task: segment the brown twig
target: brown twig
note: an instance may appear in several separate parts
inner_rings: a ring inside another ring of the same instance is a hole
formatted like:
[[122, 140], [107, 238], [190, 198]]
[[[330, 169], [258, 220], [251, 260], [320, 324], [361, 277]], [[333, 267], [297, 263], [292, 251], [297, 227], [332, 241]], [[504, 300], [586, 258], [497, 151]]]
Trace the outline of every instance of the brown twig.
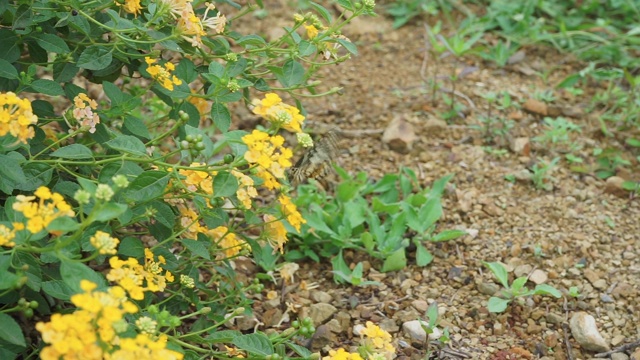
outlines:
[[574, 360], [574, 358], [571, 345], [569, 339], [569, 334], [570, 330], [569, 326], [565, 323], [563, 323], [562, 326], [564, 334], [564, 339], [567, 350], [567, 356], [568, 360]]
[[602, 358], [609, 357], [611, 354], [620, 352], [624, 352], [628, 350], [632, 350], [636, 348], [636, 347], [640, 347], [640, 340], [637, 340], [637, 341], [623, 345], [610, 351], [602, 353], [595, 354], [594, 357], [598, 358]]

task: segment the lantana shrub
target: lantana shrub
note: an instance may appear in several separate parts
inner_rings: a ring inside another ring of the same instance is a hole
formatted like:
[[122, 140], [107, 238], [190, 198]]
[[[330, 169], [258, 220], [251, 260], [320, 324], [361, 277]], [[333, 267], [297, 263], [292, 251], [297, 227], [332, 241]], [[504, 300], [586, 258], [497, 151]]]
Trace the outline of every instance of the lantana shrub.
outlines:
[[[259, 265], [274, 268], [290, 233], [296, 233], [305, 222], [292, 200], [287, 174], [297, 148], [313, 146], [305, 130], [304, 96], [318, 96], [316, 73], [321, 67], [345, 62], [357, 49], [340, 30], [356, 16], [373, 15], [374, 0], [337, 0], [342, 12], [338, 16], [311, 1], [308, 13], [293, 15], [281, 38], [268, 39], [253, 33], [243, 34], [234, 30], [234, 22], [264, 5], [259, 0], [242, 6], [230, 0], [216, 4], [195, 0], [0, 1], [0, 358], [85, 359], [163, 359], [244, 357], [274, 359], [289, 357], [319, 358], [290, 339], [314, 333], [308, 320], [268, 336], [258, 331], [246, 334], [221, 328], [235, 317], [251, 314], [250, 294], [263, 290], [258, 282], [240, 283], [229, 261], [239, 256], [259, 256]], [[231, 113], [245, 105], [264, 121], [254, 129], [238, 130]], [[299, 145], [286, 142], [282, 132], [295, 133]], [[336, 93], [336, 87], [323, 94]]]

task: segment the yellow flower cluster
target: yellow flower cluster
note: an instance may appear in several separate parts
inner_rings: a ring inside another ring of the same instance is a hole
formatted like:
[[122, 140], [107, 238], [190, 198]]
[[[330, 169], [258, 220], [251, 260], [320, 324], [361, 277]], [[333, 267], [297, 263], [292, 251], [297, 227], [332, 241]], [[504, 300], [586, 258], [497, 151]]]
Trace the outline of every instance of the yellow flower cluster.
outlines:
[[174, 85], [178, 86], [182, 84], [182, 81], [174, 75], [170, 73], [175, 70], [175, 66], [169, 62], [164, 63], [164, 67], [160, 65], [154, 65], [157, 61], [156, 59], [152, 59], [149, 57], [145, 57], [145, 61], [148, 66], [146, 70], [155, 80], [159, 82], [161, 86], [170, 91], [174, 90]]
[[40, 356], [42, 360], [77, 359], [97, 360], [108, 359], [130, 359], [134, 360], [153, 359], [182, 359], [183, 355], [177, 352], [166, 349], [166, 336], [162, 336], [158, 339], [153, 339], [149, 336], [141, 334], [134, 338], [122, 338], [118, 335], [126, 330], [127, 326], [125, 315], [136, 313], [139, 309], [127, 299], [124, 289], [118, 286], [110, 287], [106, 292], [94, 291], [97, 285], [87, 280], [82, 280], [80, 285], [83, 293], [71, 296], [71, 301], [77, 308], [75, 312], [70, 314], [53, 314], [49, 322], [38, 322], [35, 327], [42, 335], [43, 342], [49, 344], [42, 349]]
[[267, 214], [264, 215], [265, 227], [265, 232], [266, 238], [275, 251], [284, 252], [284, 245], [287, 241], [287, 231], [283, 223], [274, 216]]
[[[35, 191], [34, 196], [17, 195], [15, 204], [11, 207], [16, 211], [22, 213], [27, 220], [26, 229], [34, 235], [48, 226], [50, 222], [59, 217], [64, 216], [73, 217], [75, 214], [70, 205], [64, 201], [64, 198], [59, 193], [53, 193], [46, 187], [40, 187]], [[37, 196], [40, 200], [35, 202]]]
[[215, 15], [211, 16], [210, 13], [216, 10], [215, 5], [211, 3], [206, 3], [207, 6], [201, 20], [195, 13], [190, 0], [158, 0], [162, 12], [166, 9], [177, 22], [177, 31], [179, 35], [195, 47], [202, 47], [202, 37], [207, 35], [207, 31], [210, 30], [216, 34], [222, 33], [226, 25], [226, 16], [215, 11]]
[[79, 93], [74, 99], [74, 104], [73, 115], [76, 120], [83, 126], [89, 126], [89, 133], [95, 133], [96, 129], [95, 127], [100, 121], [98, 114], [94, 113], [93, 110], [97, 109], [97, 104], [95, 100], [91, 99], [84, 93]]
[[329, 352], [329, 356], [323, 357], [323, 360], [365, 360], [357, 353], [350, 353], [345, 350], [346, 349], [340, 348], [337, 350], [330, 350]]
[[248, 151], [244, 154], [244, 158], [251, 164], [258, 164], [258, 169], [257, 176], [264, 180], [264, 185], [269, 189], [276, 189], [280, 187], [280, 183], [276, 179], [285, 179], [285, 169], [292, 166], [291, 159], [293, 155], [292, 150], [283, 146], [284, 142], [284, 138], [278, 135], [272, 136], [259, 130], [254, 130], [251, 134], [246, 135], [242, 137], [242, 141], [248, 146]]
[[16, 232], [24, 229], [24, 224], [17, 222], [13, 222], [13, 229], [10, 228], [4, 225], [0, 224], [0, 246], [11, 247], [15, 246], [13, 239], [15, 238]]
[[183, 204], [179, 204], [178, 208], [180, 212], [180, 223], [181, 227], [186, 230], [182, 234], [182, 238], [193, 239], [197, 239], [197, 234], [206, 232], [207, 228], [203, 226], [199, 222], [199, 217], [197, 213], [192, 209]]
[[254, 113], [261, 116], [276, 126], [281, 127], [291, 132], [298, 133], [302, 131], [302, 124], [305, 118], [296, 107], [291, 106], [282, 102], [282, 100], [276, 93], [267, 93], [263, 100], [254, 99], [253, 104], [255, 106], [253, 110]]
[[361, 332], [361, 344], [358, 348], [359, 353], [350, 353], [341, 348], [337, 350], [329, 350], [329, 356], [323, 358], [323, 360], [362, 360], [366, 359], [371, 360], [392, 360], [395, 356], [395, 349], [391, 343], [392, 339], [390, 334], [368, 320], [365, 327]]
[[108, 233], [101, 231], [96, 231], [96, 233], [90, 238], [90, 242], [99, 252], [101, 254], [115, 255], [117, 252], [116, 248], [119, 242], [118, 238], [111, 237]]
[[35, 125], [38, 120], [37, 116], [33, 114], [30, 100], [20, 98], [13, 92], [0, 93], [0, 136], [4, 136], [10, 134], [21, 142], [26, 144], [28, 139], [35, 137], [35, 130], [29, 125]]
[[[165, 271], [161, 266], [167, 263], [163, 256], [158, 256], [158, 261], [154, 261], [154, 255], [149, 249], [145, 249], [145, 262], [144, 266], [139, 264], [135, 258], [129, 258], [126, 260], [121, 260], [116, 257], [111, 257], [109, 263], [112, 268], [107, 275], [108, 280], [116, 283], [126, 291], [132, 299], [141, 300], [144, 298], [144, 291], [150, 291], [154, 292], [163, 291], [166, 287], [166, 283], [174, 281], [174, 277], [169, 271]], [[146, 282], [146, 286], [142, 285]]]
[[[213, 182], [213, 177], [219, 172], [215, 171], [206, 172], [208, 171], [185, 169], [181, 169], [177, 172], [182, 176], [184, 176], [183, 183], [187, 188], [189, 190], [193, 192], [201, 192], [207, 195], [214, 195]], [[231, 170], [231, 173], [238, 179], [239, 185], [236, 194], [243, 207], [246, 209], [251, 209], [252, 205], [251, 200], [257, 196], [257, 191], [254, 186], [254, 181], [248, 176], [236, 170]], [[192, 163], [190, 167], [202, 167], [207, 166], [203, 163]]]
[[383, 330], [378, 326], [369, 321], [366, 324], [366, 328], [362, 330], [361, 335], [363, 337], [359, 350], [362, 355], [366, 354], [367, 358], [374, 359], [393, 359], [395, 352], [395, 348], [391, 343], [392, 339], [391, 335], [387, 332]]
[[252, 205], [251, 200], [258, 195], [256, 188], [254, 186], [254, 182], [252, 178], [236, 170], [232, 170], [231, 173], [238, 179], [239, 183], [239, 187], [237, 191], [236, 190], [236, 195], [244, 208], [247, 209], [251, 209]]
[[220, 226], [214, 229], [207, 230], [206, 233], [209, 237], [211, 237], [214, 243], [223, 250], [225, 260], [231, 258], [238, 254], [241, 250], [246, 249], [248, 245], [243, 240], [239, 239], [235, 233], [229, 231], [228, 227]]
[[306, 221], [298, 211], [296, 205], [292, 203], [290, 197], [286, 195], [282, 194], [278, 197], [278, 199], [281, 205], [281, 211], [283, 215], [292, 226], [299, 232], [301, 224], [306, 223]]
[[[207, 195], [212, 195], [214, 191], [213, 190], [213, 177], [216, 174], [201, 170], [181, 169], [177, 171], [180, 175], [185, 177], [182, 181], [187, 187], [189, 191], [196, 192], [201, 192]], [[206, 163], [192, 163], [189, 167], [206, 167]]]

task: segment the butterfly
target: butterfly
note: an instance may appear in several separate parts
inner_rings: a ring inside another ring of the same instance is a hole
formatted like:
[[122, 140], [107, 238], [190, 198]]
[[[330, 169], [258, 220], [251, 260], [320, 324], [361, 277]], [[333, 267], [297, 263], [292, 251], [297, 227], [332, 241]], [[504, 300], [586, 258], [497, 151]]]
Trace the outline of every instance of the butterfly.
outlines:
[[333, 159], [338, 156], [338, 135], [336, 130], [331, 130], [322, 137], [316, 140], [313, 147], [308, 149], [290, 170], [289, 177], [290, 183], [295, 186], [309, 179], [321, 180], [331, 172], [333, 171], [332, 164]]

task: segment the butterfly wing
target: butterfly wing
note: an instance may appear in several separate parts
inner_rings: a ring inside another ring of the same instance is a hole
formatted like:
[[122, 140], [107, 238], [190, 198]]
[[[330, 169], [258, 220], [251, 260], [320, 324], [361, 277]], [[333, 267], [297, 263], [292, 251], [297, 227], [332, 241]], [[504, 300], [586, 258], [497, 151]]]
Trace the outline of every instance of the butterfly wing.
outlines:
[[331, 164], [332, 160], [338, 155], [338, 137], [336, 131], [332, 130], [319, 139], [315, 141], [314, 147], [309, 149], [298, 161], [292, 168], [290, 174], [290, 181], [294, 186], [303, 182], [309, 179], [319, 180], [323, 178], [333, 170]]

